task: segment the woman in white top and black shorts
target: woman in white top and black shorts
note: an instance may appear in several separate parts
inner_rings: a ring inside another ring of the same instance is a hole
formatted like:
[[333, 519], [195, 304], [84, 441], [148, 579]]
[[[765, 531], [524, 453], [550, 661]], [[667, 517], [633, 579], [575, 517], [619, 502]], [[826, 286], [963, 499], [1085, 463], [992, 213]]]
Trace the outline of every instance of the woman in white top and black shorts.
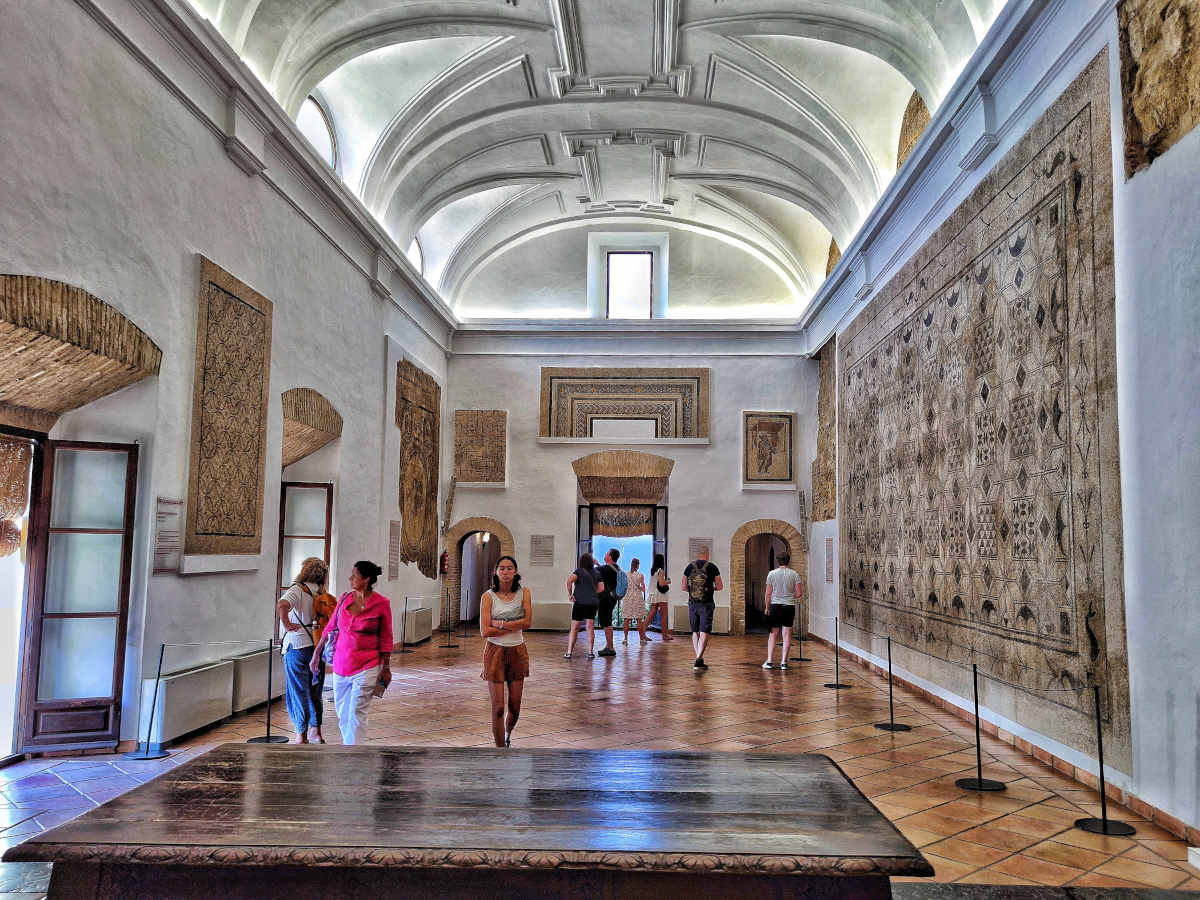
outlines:
[[[515, 558], [505, 555], [499, 559], [492, 580], [492, 588], [482, 596], [480, 614], [480, 633], [486, 639], [481, 678], [488, 682], [491, 705], [491, 723], [496, 747], [510, 747], [511, 735], [519, 716], [523, 690], [523, 682], [529, 673], [529, 659], [522, 632], [532, 624], [531, 594], [528, 588], [522, 588]], [[505, 689], [506, 685], [508, 690], [506, 718]]]
[[782, 629], [782, 658], [778, 668], [786, 670], [790, 650], [791, 636], [791, 627], [794, 620], [796, 604], [800, 595], [800, 576], [789, 567], [790, 553], [785, 549], [776, 555], [777, 567], [767, 575], [766, 600], [768, 604], [768, 621], [770, 628], [767, 649], [767, 659], [761, 667], [768, 670], [776, 668], [772, 660], [776, 640]]

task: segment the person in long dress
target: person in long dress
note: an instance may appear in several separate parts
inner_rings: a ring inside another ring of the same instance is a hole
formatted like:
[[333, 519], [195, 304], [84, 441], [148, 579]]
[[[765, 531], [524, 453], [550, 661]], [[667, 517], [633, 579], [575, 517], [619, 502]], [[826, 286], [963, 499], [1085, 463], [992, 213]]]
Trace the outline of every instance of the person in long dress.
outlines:
[[[635, 621], [642, 645], [648, 642], [646, 628], [648, 623], [646, 587], [644, 574], [640, 570], [640, 560], [633, 557], [628, 574], [627, 592], [620, 602], [621, 614], [624, 621], [624, 631], [623, 644], [627, 644], [630, 624]], [[637, 612], [636, 617], [629, 614]]]

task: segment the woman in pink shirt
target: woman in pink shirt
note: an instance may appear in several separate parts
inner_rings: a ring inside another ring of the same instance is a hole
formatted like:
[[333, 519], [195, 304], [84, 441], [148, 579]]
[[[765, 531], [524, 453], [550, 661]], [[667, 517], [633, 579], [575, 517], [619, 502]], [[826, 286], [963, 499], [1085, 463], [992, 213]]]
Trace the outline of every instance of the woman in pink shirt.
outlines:
[[368, 706], [372, 696], [380, 696], [391, 680], [390, 657], [393, 646], [392, 618], [390, 600], [372, 589], [382, 569], [371, 561], [356, 562], [348, 579], [352, 590], [343, 594], [314, 652], [312, 666], [316, 673], [326, 644], [336, 632], [332, 665], [334, 701], [344, 745], [358, 744], [365, 733]]

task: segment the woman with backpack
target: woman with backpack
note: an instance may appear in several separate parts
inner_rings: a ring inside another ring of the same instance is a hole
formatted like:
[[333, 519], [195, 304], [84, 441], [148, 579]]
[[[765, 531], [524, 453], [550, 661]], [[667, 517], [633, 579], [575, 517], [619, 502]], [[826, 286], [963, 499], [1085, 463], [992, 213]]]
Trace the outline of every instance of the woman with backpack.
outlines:
[[566, 581], [568, 599], [571, 603], [571, 625], [565, 659], [571, 659], [581, 623], [585, 624], [588, 638], [588, 659], [594, 658], [595, 624], [599, 601], [597, 590], [596, 568], [592, 555], [585, 552], [580, 556], [576, 570], [569, 575]]
[[324, 671], [320, 666], [314, 673], [310, 668], [314, 655], [314, 629], [316, 622], [315, 600], [324, 594], [324, 586], [328, 578], [328, 568], [322, 559], [310, 556], [304, 560], [293, 582], [278, 601], [277, 610], [285, 676], [285, 705], [295, 733], [292, 743], [325, 743], [321, 730], [323, 709], [322, 702]]
[[[318, 641], [310, 670], [316, 674], [320, 659], [328, 655], [333, 671], [334, 702], [344, 745], [359, 744], [365, 735], [368, 708], [371, 698], [381, 696], [391, 680], [390, 658], [393, 647], [391, 600], [373, 590], [382, 569], [372, 561], [362, 560], [354, 564], [349, 578], [350, 590], [342, 595], [327, 628]], [[332, 643], [332, 654], [326, 651]]]

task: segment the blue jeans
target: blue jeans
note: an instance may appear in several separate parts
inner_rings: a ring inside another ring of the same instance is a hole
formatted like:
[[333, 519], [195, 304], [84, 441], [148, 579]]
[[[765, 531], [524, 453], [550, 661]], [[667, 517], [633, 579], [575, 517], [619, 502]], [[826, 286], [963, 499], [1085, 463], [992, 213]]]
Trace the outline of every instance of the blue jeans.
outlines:
[[324, 678], [324, 663], [315, 681], [310, 668], [314, 647], [290, 648], [284, 656], [285, 680], [285, 703], [289, 717], [296, 732], [302, 734], [311, 728], [320, 728], [322, 723], [322, 690]]

